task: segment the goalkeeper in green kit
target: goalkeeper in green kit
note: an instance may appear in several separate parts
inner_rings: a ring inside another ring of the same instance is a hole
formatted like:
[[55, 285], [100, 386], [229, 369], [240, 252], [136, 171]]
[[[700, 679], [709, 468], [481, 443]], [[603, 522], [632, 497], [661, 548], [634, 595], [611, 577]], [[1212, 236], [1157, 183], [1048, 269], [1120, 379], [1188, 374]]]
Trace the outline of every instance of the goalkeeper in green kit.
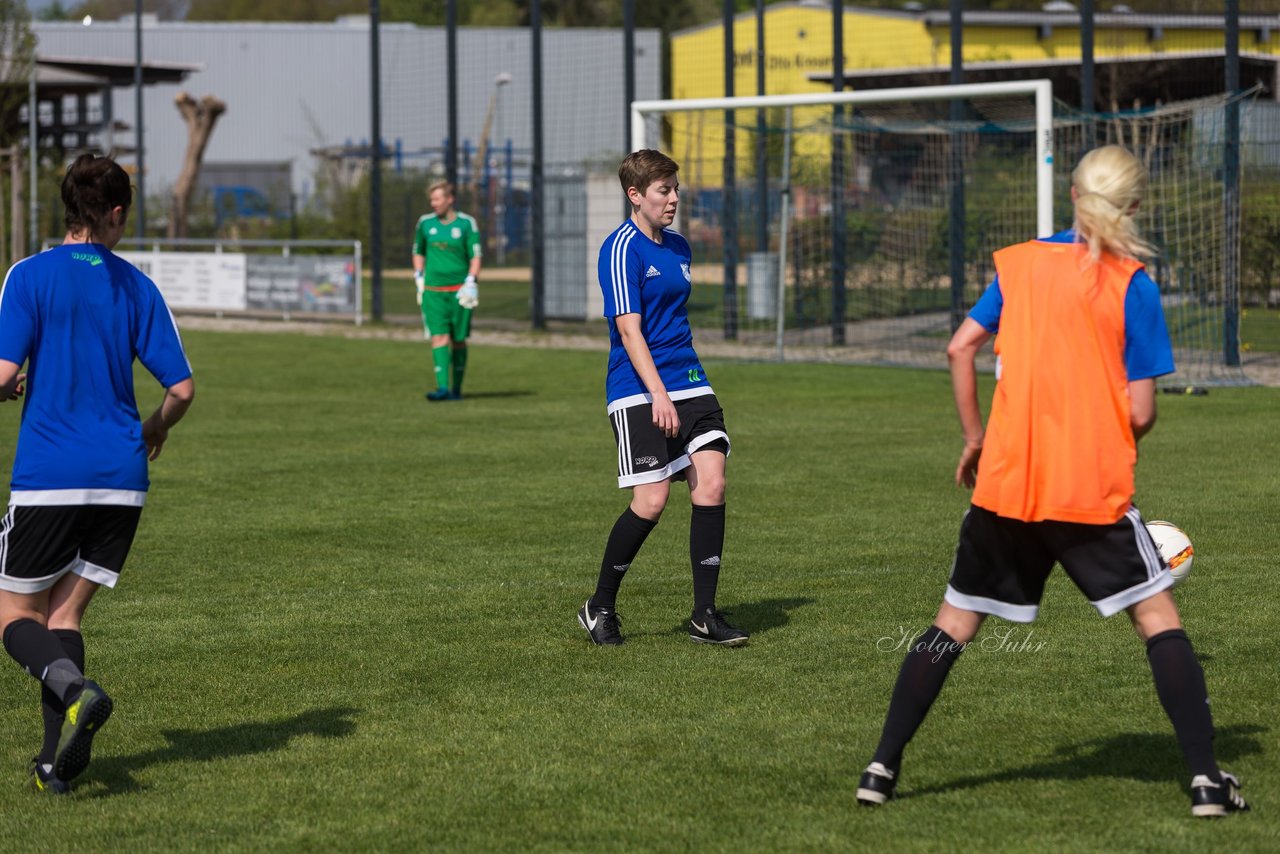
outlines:
[[425, 332], [431, 342], [437, 389], [424, 395], [430, 402], [460, 399], [467, 358], [467, 346], [472, 312], [478, 303], [477, 277], [481, 267], [481, 250], [480, 235], [475, 219], [454, 209], [455, 198], [452, 183], [438, 182], [429, 186], [428, 193], [432, 214], [422, 216], [416, 226], [413, 245], [413, 264], [417, 298], [422, 312]]

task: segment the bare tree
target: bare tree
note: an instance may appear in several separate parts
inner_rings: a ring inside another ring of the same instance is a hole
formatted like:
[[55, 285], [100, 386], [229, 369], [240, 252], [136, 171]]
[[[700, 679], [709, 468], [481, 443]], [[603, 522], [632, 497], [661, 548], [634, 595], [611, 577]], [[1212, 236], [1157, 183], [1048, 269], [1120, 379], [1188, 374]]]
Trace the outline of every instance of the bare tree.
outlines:
[[175, 103], [187, 126], [189, 138], [182, 169], [174, 185], [172, 211], [168, 227], [169, 238], [186, 237], [190, 199], [198, 176], [204, 153], [218, 118], [227, 108], [225, 103], [213, 95], [206, 95], [198, 102], [188, 93], [184, 91], [177, 95]]

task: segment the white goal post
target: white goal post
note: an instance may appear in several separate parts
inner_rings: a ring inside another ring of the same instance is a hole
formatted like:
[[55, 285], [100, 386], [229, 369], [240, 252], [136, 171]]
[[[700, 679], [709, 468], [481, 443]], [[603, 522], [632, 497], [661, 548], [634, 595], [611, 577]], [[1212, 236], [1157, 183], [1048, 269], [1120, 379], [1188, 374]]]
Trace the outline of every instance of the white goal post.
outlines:
[[632, 128], [632, 151], [646, 148], [646, 114], [702, 110], [737, 110], [816, 106], [875, 104], [917, 101], [941, 101], [989, 96], [1033, 95], [1035, 104], [1036, 162], [1036, 203], [1037, 237], [1046, 237], [1054, 233], [1053, 218], [1053, 107], [1051, 82], [1046, 79], [917, 87], [905, 87], [865, 91], [729, 97], [715, 98], [636, 101], [631, 104]]

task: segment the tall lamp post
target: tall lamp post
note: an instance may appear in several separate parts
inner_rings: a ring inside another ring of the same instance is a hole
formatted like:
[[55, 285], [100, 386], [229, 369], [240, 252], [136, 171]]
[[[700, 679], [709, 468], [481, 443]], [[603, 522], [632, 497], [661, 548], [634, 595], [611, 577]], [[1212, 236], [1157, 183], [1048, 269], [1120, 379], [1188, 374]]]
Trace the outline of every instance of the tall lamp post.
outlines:
[[[485, 220], [482, 234], [490, 234], [492, 222], [492, 208], [490, 195], [491, 181], [489, 165], [490, 136], [497, 108], [499, 95], [503, 87], [511, 83], [513, 78], [509, 72], [501, 72], [494, 78], [494, 88], [491, 93], [485, 115], [477, 152], [476, 167], [471, 170], [472, 197], [474, 202], [480, 205]], [[479, 198], [482, 186], [484, 193], [483, 201]]]

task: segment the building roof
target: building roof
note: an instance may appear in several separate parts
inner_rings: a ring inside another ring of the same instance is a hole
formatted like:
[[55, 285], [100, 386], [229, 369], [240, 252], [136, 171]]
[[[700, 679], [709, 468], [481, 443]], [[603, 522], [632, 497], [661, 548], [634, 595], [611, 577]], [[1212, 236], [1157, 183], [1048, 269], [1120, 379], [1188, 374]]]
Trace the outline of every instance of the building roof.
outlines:
[[[1100, 29], [1130, 29], [1137, 28], [1222, 30], [1224, 25], [1223, 15], [1127, 13], [1108, 12], [1094, 14], [1094, 27]], [[1054, 27], [1080, 27], [1080, 12], [1034, 11], [964, 11], [962, 18], [963, 25], [974, 27], [1036, 27], [1047, 34]], [[918, 20], [928, 27], [950, 27], [950, 12], [930, 9], [921, 11], [887, 9], [844, 5], [843, 13], [897, 19]], [[1239, 19], [1241, 30], [1257, 31], [1265, 40], [1274, 34], [1280, 34], [1280, 13], [1273, 15], [1241, 15]], [[765, 7], [766, 17], [772, 12], [795, 8], [831, 12], [831, 4], [822, 0], [795, 0], [791, 2], [773, 3]], [[672, 36], [680, 36], [703, 30], [723, 27], [723, 18], [713, 20], [677, 31]], [[750, 10], [734, 15], [735, 20], [755, 19], [755, 11]]]
[[[53, 69], [94, 77], [111, 86], [134, 85], [136, 65], [135, 61], [102, 58], [37, 55], [35, 60], [38, 67]], [[142, 81], [144, 85], [181, 82], [190, 74], [204, 69], [204, 65], [199, 63], [156, 62], [144, 60], [142, 64]]]
[[[1100, 102], [1105, 104], [1111, 100], [1109, 76], [1113, 71], [1123, 79], [1119, 95], [1127, 104], [1135, 99], [1145, 104], [1192, 99], [1222, 92], [1224, 51], [1218, 49], [1175, 52], [1137, 56], [1100, 56], [1095, 58], [1096, 78]], [[1072, 58], [976, 62], [966, 62], [963, 69], [965, 83], [1043, 78], [1052, 80], [1055, 97], [1078, 104], [1081, 62], [1078, 56]], [[945, 84], [951, 81], [949, 65], [845, 70], [843, 77], [847, 88], [874, 89]], [[1267, 90], [1274, 90], [1280, 73], [1280, 56], [1241, 52], [1241, 88], [1247, 89], [1260, 84]], [[808, 74], [809, 81], [829, 85], [834, 82], [831, 71]]]

